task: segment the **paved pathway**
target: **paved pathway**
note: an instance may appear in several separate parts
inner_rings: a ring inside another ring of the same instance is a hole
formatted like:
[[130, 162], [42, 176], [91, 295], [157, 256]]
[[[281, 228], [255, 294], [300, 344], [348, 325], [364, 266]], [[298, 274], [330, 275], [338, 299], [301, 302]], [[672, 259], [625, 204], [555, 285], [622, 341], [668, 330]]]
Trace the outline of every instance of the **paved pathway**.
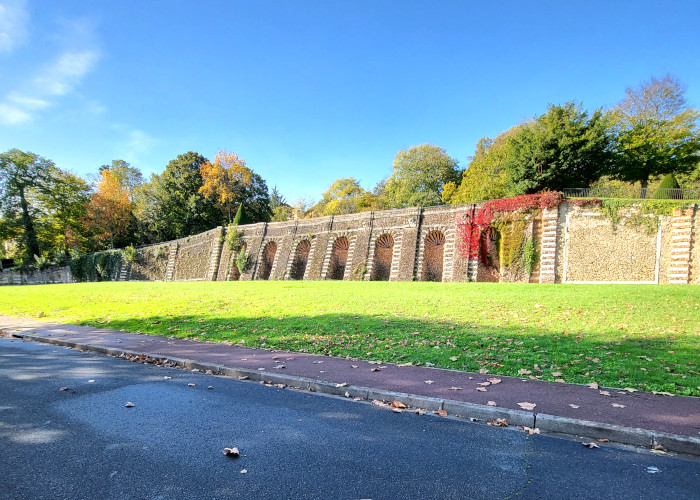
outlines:
[[[53, 323], [22, 318], [0, 316], [0, 327], [6, 334], [12, 331], [30, 333], [37, 339], [73, 342], [79, 344], [132, 351], [159, 357], [173, 357], [240, 369], [259, 376], [296, 377], [377, 390], [404, 393], [417, 396], [416, 405], [432, 406], [426, 398], [438, 398], [434, 403], [451, 413], [461, 412], [464, 418], [469, 411], [451, 402], [459, 402], [479, 405], [477, 414], [483, 418], [483, 412], [492, 412], [494, 417], [509, 415], [517, 425], [521, 415], [534, 417], [534, 425], [545, 430], [577, 434], [587, 432], [590, 437], [600, 436], [634, 444], [645, 444], [651, 438], [651, 444], [658, 442], [675, 449], [700, 455], [700, 398], [660, 395], [644, 392], [630, 392], [617, 388], [592, 388], [587, 386], [539, 381], [530, 379], [411, 366], [401, 366], [389, 363], [379, 364], [362, 361], [288, 352], [246, 348], [240, 346], [127, 333], [119, 331]], [[518, 414], [522, 407], [517, 403], [535, 403], [533, 410]], [[627, 430], [642, 437], [640, 442], [624, 436]], [[623, 427], [623, 436], [618, 438], [611, 426]], [[668, 436], [653, 440], [653, 433], [669, 433], [677, 436]], [[501, 379], [498, 383], [488, 382], [494, 378]], [[680, 445], [673, 444], [680, 439]]]

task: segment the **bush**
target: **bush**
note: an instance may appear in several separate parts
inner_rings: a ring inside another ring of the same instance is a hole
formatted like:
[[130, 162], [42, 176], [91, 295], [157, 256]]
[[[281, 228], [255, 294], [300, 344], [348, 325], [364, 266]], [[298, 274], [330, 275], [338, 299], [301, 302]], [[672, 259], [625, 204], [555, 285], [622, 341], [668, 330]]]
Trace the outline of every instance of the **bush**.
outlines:
[[252, 264], [252, 257], [246, 254], [244, 250], [239, 252], [236, 256], [235, 262], [236, 266], [241, 274], [243, 274], [249, 270]]
[[226, 232], [226, 237], [225, 239], [227, 247], [231, 252], [238, 251], [243, 243], [241, 235], [238, 231], [234, 225], [229, 225]]
[[679, 189], [680, 187], [673, 173], [670, 173], [665, 176], [653, 194], [651, 198], [654, 199], [671, 199], [680, 198], [680, 195], [676, 196], [674, 192], [670, 192], [666, 190], [673, 189]]

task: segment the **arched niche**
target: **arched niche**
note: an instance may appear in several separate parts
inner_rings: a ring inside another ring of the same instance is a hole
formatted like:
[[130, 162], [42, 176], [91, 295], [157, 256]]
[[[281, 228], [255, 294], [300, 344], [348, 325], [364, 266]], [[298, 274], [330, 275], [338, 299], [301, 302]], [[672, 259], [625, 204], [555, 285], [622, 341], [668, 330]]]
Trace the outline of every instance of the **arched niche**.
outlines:
[[289, 278], [293, 280], [302, 280], [304, 276], [308, 261], [311, 245], [310, 240], [304, 239], [297, 246], [292, 263]]
[[390, 234], [384, 234], [376, 239], [371, 280], [378, 281], [388, 281], [390, 278], [393, 255], [394, 239]]
[[446, 238], [442, 231], [435, 230], [430, 232], [425, 236], [424, 246], [423, 265], [421, 281], [434, 281], [438, 282], [442, 281], [443, 270], [444, 250]]

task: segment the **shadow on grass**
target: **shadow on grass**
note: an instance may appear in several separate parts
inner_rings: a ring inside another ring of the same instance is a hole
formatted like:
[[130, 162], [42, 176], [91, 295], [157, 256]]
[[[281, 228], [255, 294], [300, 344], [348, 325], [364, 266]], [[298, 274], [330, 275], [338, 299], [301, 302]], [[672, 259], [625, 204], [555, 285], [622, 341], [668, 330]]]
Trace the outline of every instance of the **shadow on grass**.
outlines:
[[535, 377], [551, 381], [562, 379], [570, 383], [589, 383], [595, 381], [602, 385], [664, 391], [680, 394], [700, 396], [700, 379], [697, 362], [699, 350], [690, 340], [674, 340], [667, 337], [624, 337], [614, 330], [605, 333], [580, 331], [574, 335], [524, 326], [495, 326], [403, 318], [386, 319], [369, 315], [326, 314], [309, 317], [299, 316], [277, 318], [228, 316], [219, 314], [215, 316], [154, 315], [136, 319], [114, 319], [107, 322], [85, 320], [81, 324], [140, 333], [217, 342], [228, 342], [249, 347], [265, 348], [397, 363], [431, 364], [437, 367], [477, 372], [483, 368], [494, 374]]

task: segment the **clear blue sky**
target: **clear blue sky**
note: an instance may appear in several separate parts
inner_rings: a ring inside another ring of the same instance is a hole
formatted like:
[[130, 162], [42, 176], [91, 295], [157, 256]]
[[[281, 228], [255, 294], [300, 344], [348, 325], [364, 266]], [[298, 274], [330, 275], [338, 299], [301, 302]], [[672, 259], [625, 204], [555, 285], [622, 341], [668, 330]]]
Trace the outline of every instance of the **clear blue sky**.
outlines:
[[167, 162], [183, 152], [196, 151], [211, 159], [220, 148], [236, 152], [272, 186], [277, 185], [290, 203], [300, 197], [317, 199], [335, 178], [354, 176], [368, 189], [390, 174], [394, 155], [402, 148], [424, 143], [440, 145], [464, 167], [481, 136], [492, 136], [546, 110], [546, 104], [580, 100], [587, 109], [612, 106], [624, 97], [625, 88], [668, 73], [686, 84], [689, 103], [700, 108], [700, 1], [536, 1], [282, 0], [217, 1], [161, 0], [0, 0], [0, 152], [14, 147], [50, 158], [60, 167], [87, 176], [114, 159], [125, 159], [147, 176], [163, 171]]

